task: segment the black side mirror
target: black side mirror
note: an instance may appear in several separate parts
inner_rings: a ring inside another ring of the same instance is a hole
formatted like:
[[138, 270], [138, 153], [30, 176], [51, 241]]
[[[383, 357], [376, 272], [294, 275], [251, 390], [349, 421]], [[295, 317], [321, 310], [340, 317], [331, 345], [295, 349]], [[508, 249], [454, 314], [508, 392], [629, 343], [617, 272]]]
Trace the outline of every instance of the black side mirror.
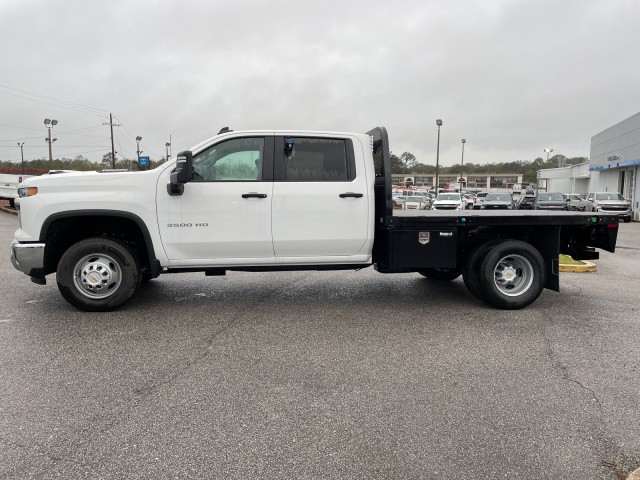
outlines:
[[167, 186], [168, 195], [182, 195], [184, 191], [184, 184], [192, 180], [194, 175], [193, 162], [193, 156], [192, 152], [187, 150], [179, 153], [177, 156], [177, 162], [175, 170], [170, 174], [170, 182]]

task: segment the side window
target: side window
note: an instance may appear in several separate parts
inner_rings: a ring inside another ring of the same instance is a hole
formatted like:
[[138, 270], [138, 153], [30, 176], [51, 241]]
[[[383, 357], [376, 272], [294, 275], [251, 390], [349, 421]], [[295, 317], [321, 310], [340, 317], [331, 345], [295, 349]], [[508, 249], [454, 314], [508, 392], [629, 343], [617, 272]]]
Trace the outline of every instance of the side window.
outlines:
[[193, 160], [194, 170], [194, 181], [206, 182], [221, 181], [262, 181], [262, 167], [264, 156], [264, 137], [249, 137], [232, 139], [216, 144], [195, 156]]
[[350, 141], [342, 139], [316, 138], [300, 137], [289, 137], [293, 142], [293, 149], [284, 153], [285, 180], [294, 182], [313, 181], [349, 181], [355, 178], [355, 168]]

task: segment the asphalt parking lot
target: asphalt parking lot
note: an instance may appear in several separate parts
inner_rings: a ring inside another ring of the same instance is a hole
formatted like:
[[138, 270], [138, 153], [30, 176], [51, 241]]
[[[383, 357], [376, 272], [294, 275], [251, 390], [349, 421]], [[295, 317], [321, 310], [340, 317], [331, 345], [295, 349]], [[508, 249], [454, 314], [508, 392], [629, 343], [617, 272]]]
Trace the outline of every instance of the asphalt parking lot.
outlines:
[[53, 275], [46, 286], [35, 285], [10, 265], [8, 249], [18, 218], [0, 211], [0, 478], [258, 478], [617, 479], [640, 465], [640, 223], [621, 224], [617, 254], [601, 253], [597, 273], [561, 273], [561, 294], [545, 291], [537, 302], [522, 311], [496, 311], [475, 300], [459, 279], [449, 284], [435, 283], [416, 274], [382, 275], [370, 268], [355, 272], [232, 273], [225, 277], [206, 277], [202, 274], [165, 275], [143, 286], [137, 297], [115, 313], [84, 313], [71, 308], [58, 293]]

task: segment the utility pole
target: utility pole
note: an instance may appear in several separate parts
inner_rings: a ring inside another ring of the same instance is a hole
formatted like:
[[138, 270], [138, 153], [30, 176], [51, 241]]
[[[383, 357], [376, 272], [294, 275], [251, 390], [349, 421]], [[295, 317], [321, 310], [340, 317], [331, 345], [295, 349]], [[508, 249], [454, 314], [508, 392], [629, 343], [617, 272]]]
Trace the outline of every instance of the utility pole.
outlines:
[[25, 142], [17, 142], [18, 146], [20, 146], [21, 152], [21, 160], [22, 172], [23, 176], [25, 174], [24, 161], [23, 146]]
[[444, 122], [440, 119], [436, 119], [436, 124], [438, 128], [437, 135], [437, 151], [436, 162], [435, 185], [434, 183], [435, 191], [435, 196], [437, 197], [439, 192], [438, 187], [439, 189], [439, 157], [440, 135], [440, 128]]
[[111, 139], [111, 149], [112, 169], [115, 169], [115, 151], [114, 144], [113, 127], [116, 126], [121, 126], [118, 124], [114, 124], [113, 122], [112, 113], [110, 113], [109, 120], [109, 122], [103, 122], [103, 125], [109, 125], [110, 127]]
[[170, 153], [171, 143], [171, 136], [170, 134], [170, 138], [169, 142], [165, 143], [166, 150], [166, 154], [165, 161], [168, 161]]
[[467, 186], [465, 181], [464, 183], [464, 177], [463, 173], [464, 165], [464, 149], [466, 141], [467, 140], [463, 138], [462, 140], [461, 138], [462, 147], [461, 168], [460, 178], [459, 181], [460, 185], [460, 189], [462, 192], [462, 188]]

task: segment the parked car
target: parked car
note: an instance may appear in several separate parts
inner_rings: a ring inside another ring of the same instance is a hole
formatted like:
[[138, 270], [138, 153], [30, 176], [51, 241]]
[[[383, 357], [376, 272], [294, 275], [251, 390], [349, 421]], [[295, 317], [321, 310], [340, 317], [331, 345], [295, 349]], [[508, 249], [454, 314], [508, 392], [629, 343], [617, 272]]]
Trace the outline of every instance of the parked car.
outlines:
[[469, 209], [473, 208], [474, 204], [475, 197], [471, 194], [467, 193], [462, 193], [462, 197], [464, 202], [465, 202], [465, 209]]
[[579, 211], [585, 211], [589, 202], [587, 202], [585, 197], [582, 195], [574, 193], [564, 194], [566, 206], [568, 210]]
[[430, 195], [424, 192], [411, 190], [392, 190], [392, 197], [395, 208], [410, 209], [427, 209], [431, 207]]
[[494, 209], [514, 209], [514, 202], [511, 193], [506, 193], [488, 193], [485, 198], [481, 205], [481, 209], [487, 210]]
[[473, 208], [476, 209], [481, 209], [481, 206], [484, 201], [486, 196], [487, 196], [488, 192], [480, 192], [476, 194], [476, 195]]
[[31, 175], [0, 174], [0, 199], [8, 199], [9, 205], [13, 208], [15, 205], [15, 201], [18, 197], [18, 185], [25, 179], [31, 177]]
[[621, 194], [616, 192], [596, 192], [588, 194], [587, 200], [590, 204], [587, 210], [594, 212], [619, 215], [625, 222], [630, 222], [632, 213], [630, 202]]
[[429, 194], [423, 194], [420, 192], [415, 192], [415, 194], [409, 195], [405, 197], [404, 204], [404, 209], [414, 209], [425, 210], [431, 208], [431, 202]]
[[539, 210], [546, 210], [561, 211], [566, 209], [565, 201], [564, 197], [561, 193], [539, 192], [536, 197], [534, 209]]
[[463, 210], [465, 203], [460, 193], [444, 192], [445, 193], [440, 193], [432, 203], [432, 210]]
[[517, 209], [522, 210], [533, 210], [534, 208], [535, 201], [536, 197], [535, 195], [528, 194], [523, 196], [522, 196], [516, 206]]

